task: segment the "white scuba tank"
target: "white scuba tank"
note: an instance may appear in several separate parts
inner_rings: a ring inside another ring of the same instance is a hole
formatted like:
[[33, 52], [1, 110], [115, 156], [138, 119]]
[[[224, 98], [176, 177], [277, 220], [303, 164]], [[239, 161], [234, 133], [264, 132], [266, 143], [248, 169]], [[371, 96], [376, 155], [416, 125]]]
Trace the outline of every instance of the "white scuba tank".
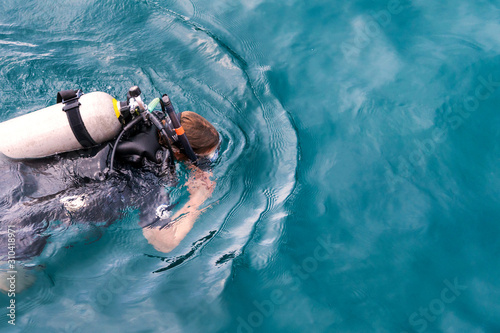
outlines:
[[[39, 158], [84, 148], [76, 138], [69, 123], [67, 115], [63, 110], [63, 104], [59, 103], [43, 109], [0, 123], [0, 152], [13, 159], [22, 159]], [[90, 137], [97, 143], [103, 143], [112, 139], [117, 136], [123, 126], [119, 120], [119, 102], [107, 93], [101, 92], [92, 92], [81, 96], [79, 109], [82, 121]]]

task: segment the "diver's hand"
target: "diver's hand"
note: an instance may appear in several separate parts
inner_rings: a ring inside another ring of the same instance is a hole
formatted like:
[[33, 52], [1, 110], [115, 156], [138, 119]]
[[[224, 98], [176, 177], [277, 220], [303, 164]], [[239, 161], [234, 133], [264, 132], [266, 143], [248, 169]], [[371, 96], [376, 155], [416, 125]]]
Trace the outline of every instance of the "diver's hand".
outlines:
[[[188, 169], [191, 169], [191, 174], [189, 178], [186, 183], [187, 189], [190, 195], [195, 196], [206, 199], [211, 196], [215, 187], [216, 183], [210, 179], [212, 176], [212, 172], [207, 172], [200, 169], [195, 166], [192, 166]], [[202, 204], [206, 200], [202, 200], [198, 206]]]
[[172, 218], [172, 224], [162, 229], [159, 227], [147, 228], [143, 228], [143, 234], [150, 244], [152, 244], [157, 251], [167, 253], [173, 250], [185, 237], [192, 228], [196, 220], [202, 212], [200, 207], [212, 194], [216, 184], [215, 181], [211, 180], [212, 173], [204, 171], [194, 166], [190, 168], [191, 170], [190, 177], [186, 183], [187, 189], [190, 194], [189, 200]]

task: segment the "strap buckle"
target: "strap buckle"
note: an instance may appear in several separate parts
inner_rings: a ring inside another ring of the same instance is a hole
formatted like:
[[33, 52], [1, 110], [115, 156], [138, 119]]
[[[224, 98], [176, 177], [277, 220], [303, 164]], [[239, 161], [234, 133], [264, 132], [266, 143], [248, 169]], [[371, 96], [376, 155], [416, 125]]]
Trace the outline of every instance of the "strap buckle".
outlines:
[[62, 99], [62, 103], [64, 104], [63, 109], [64, 112], [66, 112], [72, 109], [77, 108], [82, 104], [79, 102], [79, 98], [83, 95], [82, 91], [80, 89], [76, 92], [75, 96], [66, 100], [64, 99]]
[[82, 104], [77, 100], [79, 99], [75, 97], [67, 101], [63, 101], [64, 104], [63, 111], [67, 112], [68, 111], [75, 108], [77, 108]]

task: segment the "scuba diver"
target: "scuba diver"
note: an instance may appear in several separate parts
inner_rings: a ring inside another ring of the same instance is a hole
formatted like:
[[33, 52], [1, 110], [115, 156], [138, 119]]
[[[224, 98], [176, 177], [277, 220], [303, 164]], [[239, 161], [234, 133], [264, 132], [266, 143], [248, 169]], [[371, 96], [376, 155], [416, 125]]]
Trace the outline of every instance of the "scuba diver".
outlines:
[[[108, 226], [127, 214], [137, 210], [143, 235], [156, 250], [165, 253], [174, 249], [188, 233], [204, 209], [199, 209], [211, 195], [215, 186], [209, 166], [218, 158], [221, 141], [219, 133], [205, 118], [191, 111], [176, 113], [167, 94], [156, 98], [147, 105], [143, 101], [139, 87], [135, 86], [128, 91], [126, 101], [120, 102], [105, 93], [99, 92], [84, 94], [79, 90], [59, 91], [56, 105], [0, 123], [0, 151], [4, 156], [0, 157], [0, 183], [3, 189], [0, 198], [1, 219], [0, 264], [10, 259], [25, 261], [41, 254], [56, 226], [85, 223]], [[185, 161], [190, 175], [185, 183], [189, 196], [180, 208], [170, 202], [167, 188], [176, 185], [175, 161]], [[15, 229], [16, 239], [15, 259], [7, 253], [7, 227]]]

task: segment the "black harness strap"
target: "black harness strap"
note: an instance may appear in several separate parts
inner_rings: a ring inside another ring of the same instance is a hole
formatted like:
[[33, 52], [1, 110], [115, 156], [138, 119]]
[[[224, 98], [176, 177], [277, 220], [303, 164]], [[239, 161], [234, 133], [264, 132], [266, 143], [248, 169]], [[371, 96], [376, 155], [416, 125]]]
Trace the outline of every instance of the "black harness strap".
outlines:
[[86, 148], [98, 145], [92, 138], [88, 132], [82, 120], [79, 108], [81, 104], [79, 101], [79, 97], [81, 96], [81, 92], [76, 90], [67, 90], [58, 92], [57, 97], [57, 104], [62, 102], [64, 106], [62, 110], [66, 113], [70, 126], [75, 137], [81, 145]]

